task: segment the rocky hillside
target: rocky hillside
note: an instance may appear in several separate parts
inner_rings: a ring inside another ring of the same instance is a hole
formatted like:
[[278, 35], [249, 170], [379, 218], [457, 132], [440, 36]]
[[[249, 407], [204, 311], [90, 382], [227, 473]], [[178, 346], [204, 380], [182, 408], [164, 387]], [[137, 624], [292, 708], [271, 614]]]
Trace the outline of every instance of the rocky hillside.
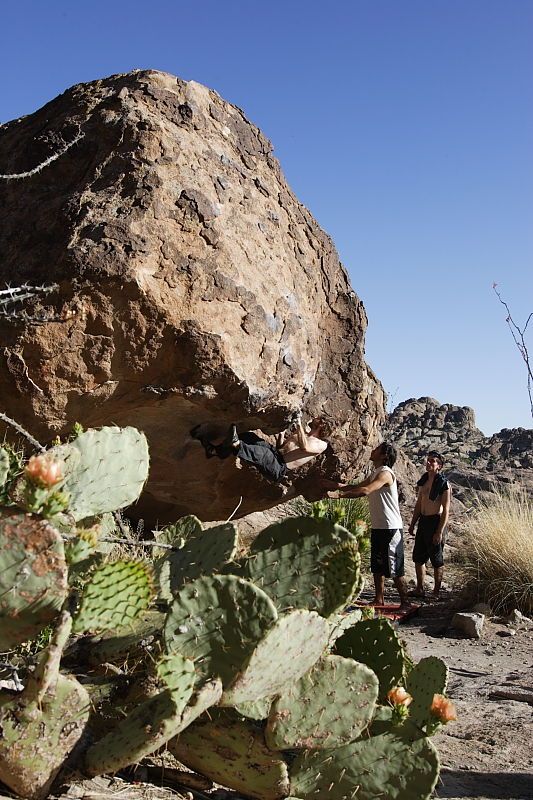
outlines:
[[454, 488], [454, 497], [461, 507], [470, 505], [476, 493], [492, 491], [499, 487], [521, 484], [533, 490], [533, 429], [505, 429], [488, 438], [475, 426], [475, 414], [471, 408], [442, 404], [430, 397], [405, 400], [397, 406], [389, 417], [387, 426], [388, 434], [402, 451], [398, 471], [407, 504], [413, 503], [414, 496], [413, 476], [423, 473], [425, 457], [429, 450], [434, 449], [443, 455], [446, 463], [444, 469]]

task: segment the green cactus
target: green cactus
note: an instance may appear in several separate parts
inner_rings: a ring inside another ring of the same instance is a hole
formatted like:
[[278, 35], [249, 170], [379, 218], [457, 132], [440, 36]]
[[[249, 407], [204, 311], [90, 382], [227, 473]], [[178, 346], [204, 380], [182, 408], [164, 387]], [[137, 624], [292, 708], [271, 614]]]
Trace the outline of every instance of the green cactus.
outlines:
[[95, 570], [83, 588], [78, 611], [75, 616], [73, 630], [78, 633], [95, 630], [104, 630], [122, 627], [134, 621], [141, 612], [145, 611], [155, 596], [151, 567], [143, 562], [127, 561], [119, 561], [105, 564]]
[[84, 731], [89, 715], [90, 706], [88, 693], [74, 678], [62, 676], [59, 672], [61, 656], [72, 626], [72, 620], [68, 612], [62, 611], [49, 646], [41, 653], [39, 662], [33, 674], [28, 676], [26, 689], [14, 698], [8, 693], [0, 692], [0, 780], [22, 797], [38, 800], [47, 796], [50, 787], [64, 761], [77, 743]]
[[314, 749], [335, 748], [355, 740], [369, 724], [372, 718], [378, 693], [378, 678], [367, 666], [339, 656], [325, 656], [311, 670], [290, 686], [274, 701], [268, 720], [265, 736], [269, 748], [282, 750], [297, 748]]
[[273, 603], [267, 595], [254, 585], [234, 575], [202, 577], [186, 585], [177, 593], [167, 616], [164, 628], [164, 639], [167, 652], [179, 652], [194, 660], [199, 680], [216, 676], [220, 677], [225, 687], [232, 681], [265, 633], [276, 621], [277, 613]]
[[5, 651], [35, 636], [56, 617], [67, 594], [67, 570], [62, 539], [58, 531], [47, 522], [28, 514], [0, 512], [0, 651]]
[[9, 453], [2, 447], [0, 447], [0, 486], [4, 485], [8, 478], [10, 469], [10, 462]]
[[291, 791], [303, 800], [315, 800], [320, 797], [336, 800], [373, 800], [380, 797], [389, 800], [425, 800], [430, 797], [438, 779], [439, 761], [435, 748], [426, 737], [413, 739], [400, 726], [377, 736], [363, 738], [337, 749], [322, 751], [306, 751], [295, 760], [290, 771]]
[[328, 643], [329, 648], [333, 647], [337, 639], [341, 637], [344, 633], [362, 619], [362, 610], [357, 608], [345, 614], [337, 614], [329, 617], [328, 622], [330, 626], [330, 633]]
[[[334, 555], [338, 546], [349, 543], [356, 546], [356, 538], [343, 528], [325, 519], [315, 519], [308, 517], [286, 519], [268, 527], [260, 533], [253, 543], [244, 566], [243, 576], [253, 581], [272, 598], [280, 612], [295, 608], [306, 608], [325, 615], [346, 604], [352, 595], [358, 571], [353, 563], [351, 547], [335, 560]], [[340, 586], [333, 586], [334, 573], [338, 575], [338, 569], [342, 564], [342, 574]]]
[[193, 697], [193, 689], [195, 681], [194, 665], [190, 660], [177, 655], [164, 658], [158, 669], [158, 675], [167, 688], [138, 705], [105, 736], [88, 750], [85, 758], [84, 767], [86, 774], [92, 777], [98, 775], [116, 771], [137, 762], [164, 745], [207, 709], [216, 703], [220, 697], [222, 689], [220, 681], [208, 681]]
[[233, 559], [237, 551], [238, 543], [238, 534], [236, 526], [230, 523], [210, 528], [204, 531], [192, 530], [186, 538], [181, 538], [182, 544], [180, 548], [158, 559], [155, 566], [161, 598], [170, 602], [175, 594], [184, 584], [204, 575], [211, 574]]
[[258, 721], [267, 719], [269, 715], [272, 704], [272, 697], [265, 697], [258, 700], [245, 702], [238, 704], [234, 706], [236, 712], [242, 716], [249, 719]]
[[448, 676], [448, 668], [441, 659], [430, 655], [417, 663], [407, 676], [406, 689], [414, 698], [409, 708], [409, 719], [414, 724], [427, 732], [433, 725], [434, 719], [429, 710], [432, 703], [434, 694], [445, 694]]
[[176, 523], [169, 525], [162, 529], [154, 532], [156, 541], [166, 544], [181, 548], [190, 536], [200, 535], [202, 532], [202, 523], [195, 515], [188, 515], [179, 519]]
[[221, 702], [222, 706], [232, 706], [273, 696], [281, 691], [287, 685], [297, 680], [314, 665], [323, 652], [327, 644], [329, 629], [327, 621], [314, 612], [299, 609], [279, 618], [258, 643], [241, 670], [232, 683], [224, 692]]
[[384, 702], [390, 689], [398, 685], [405, 685], [405, 668], [406, 664], [404, 648], [389, 621], [383, 618], [359, 621], [341, 636], [335, 643], [334, 652], [338, 654], [364, 663], [374, 671], [380, 680], [379, 701]]
[[184, 731], [175, 739], [169, 742], [168, 749], [179, 761], [194, 770], [200, 772], [216, 782], [242, 793], [246, 796], [260, 800], [280, 800], [288, 795], [289, 790], [288, 769], [281, 753], [272, 752], [265, 744], [261, 731], [252, 723], [220, 717], [213, 721], [198, 722]]
[[88, 665], [96, 667], [104, 663], [110, 663], [120, 665], [135, 663], [145, 658], [147, 652], [151, 652], [158, 649], [158, 641], [161, 635], [165, 618], [163, 613], [154, 609], [149, 609], [141, 614], [130, 624], [126, 627], [121, 627], [98, 634], [77, 639], [68, 649], [65, 655], [70, 663]]
[[69, 512], [76, 521], [125, 507], [134, 502], [140, 494], [148, 475], [149, 458], [146, 437], [135, 428], [105, 427], [99, 430], [89, 430], [81, 434], [72, 442], [55, 447], [48, 451], [51, 456], [64, 463], [64, 480], [61, 488], [69, 496]]
[[360, 569], [361, 561], [356, 542], [345, 541], [330, 550], [323, 563], [324, 571], [324, 590], [322, 615], [328, 617], [332, 614], [343, 609], [352, 598], [360, 582]]

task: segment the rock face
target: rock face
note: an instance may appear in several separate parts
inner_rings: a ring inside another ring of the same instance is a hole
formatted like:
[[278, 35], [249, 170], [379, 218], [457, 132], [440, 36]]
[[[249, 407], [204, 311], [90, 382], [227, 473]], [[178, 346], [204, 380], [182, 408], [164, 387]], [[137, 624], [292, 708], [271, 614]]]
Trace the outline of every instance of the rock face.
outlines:
[[[67, 431], [76, 420], [89, 427], [107, 424], [136, 425], [148, 435], [152, 462], [150, 477], [137, 513], [164, 521], [192, 511], [205, 520], [226, 518], [243, 498], [237, 516], [274, 505], [301, 491], [311, 496], [319, 465], [325, 474], [355, 475], [364, 463], [384, 417], [383, 388], [363, 361], [366, 312], [352, 289], [332, 243], [288, 188], [268, 140], [234, 107], [203, 86], [154, 71], [136, 72], [74, 87], [36, 113], [0, 127], [0, 214], [0, 285], [57, 284], [57, 290], [25, 301], [23, 311], [41, 322], [14, 316], [0, 319], [1, 340], [0, 381], [1, 407], [43, 441]], [[240, 430], [259, 429], [269, 435], [282, 428], [291, 411], [302, 406], [305, 415], [325, 414], [335, 429], [327, 455], [289, 486], [268, 484], [253, 468], [238, 469], [235, 460], [206, 459], [200, 444], [188, 434], [197, 423], [237, 423]]]
[[431, 448], [442, 454], [445, 460], [444, 470], [453, 487], [453, 494], [456, 503], [469, 505], [476, 494], [493, 491], [514, 484], [519, 484], [533, 491], [533, 430], [519, 429], [505, 429], [488, 438], [476, 427], [474, 412], [471, 408], [442, 404], [429, 396], [405, 401], [398, 405], [389, 417], [387, 429], [391, 438], [400, 448], [404, 458], [399, 461], [398, 473], [408, 505], [414, 502], [416, 487], [413, 477], [419, 477], [424, 470], [425, 457]]

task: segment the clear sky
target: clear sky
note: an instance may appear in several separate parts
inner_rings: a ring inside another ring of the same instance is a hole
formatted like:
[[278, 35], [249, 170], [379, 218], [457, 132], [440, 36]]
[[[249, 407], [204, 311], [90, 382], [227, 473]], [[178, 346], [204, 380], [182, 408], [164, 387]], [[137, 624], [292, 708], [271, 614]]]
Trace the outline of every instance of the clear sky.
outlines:
[[[520, 326], [533, 309], [533, 0], [157, 0], [4, 0], [0, 7], [0, 122], [30, 113], [72, 85], [136, 68], [160, 69], [205, 84], [239, 107], [270, 138], [291, 187], [333, 239], [369, 316], [366, 357], [395, 403], [427, 394], [443, 402], [474, 407], [478, 425], [487, 435], [504, 427], [531, 427], [525, 367], [506, 327], [505, 312], [491, 289], [494, 280]], [[529, 333], [529, 348], [533, 360], [533, 333]]]

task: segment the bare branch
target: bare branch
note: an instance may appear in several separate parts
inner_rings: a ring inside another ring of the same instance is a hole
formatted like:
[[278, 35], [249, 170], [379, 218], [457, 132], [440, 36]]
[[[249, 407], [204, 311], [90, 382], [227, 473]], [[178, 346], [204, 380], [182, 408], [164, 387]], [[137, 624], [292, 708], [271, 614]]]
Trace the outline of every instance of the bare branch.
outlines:
[[503, 299], [497, 288], [497, 284], [493, 283], [492, 287], [500, 302], [504, 307], [507, 313], [506, 322], [511, 332], [512, 337], [523, 360], [526, 365], [527, 373], [527, 387], [530, 405], [530, 412], [533, 419], [533, 374], [527, 345], [525, 340], [525, 336], [529, 323], [533, 317], [533, 312], [530, 313], [523, 327], [519, 327], [514, 320], [508, 305]]

